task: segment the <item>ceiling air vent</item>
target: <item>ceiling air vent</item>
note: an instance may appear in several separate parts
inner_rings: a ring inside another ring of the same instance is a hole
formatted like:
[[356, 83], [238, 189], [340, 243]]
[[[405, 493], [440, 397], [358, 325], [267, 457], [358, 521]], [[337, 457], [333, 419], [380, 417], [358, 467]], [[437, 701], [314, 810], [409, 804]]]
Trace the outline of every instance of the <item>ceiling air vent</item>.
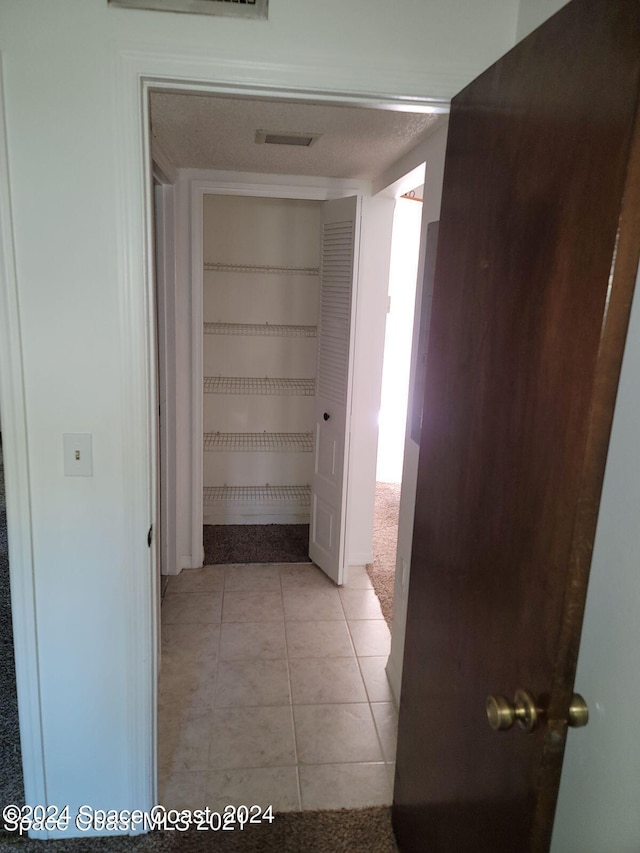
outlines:
[[302, 147], [310, 147], [320, 138], [321, 134], [315, 134], [295, 132], [276, 132], [259, 130], [256, 131], [255, 142], [261, 144], [280, 145]]
[[186, 13], [241, 17], [259, 19], [266, 19], [268, 11], [268, 0], [108, 0], [109, 5], [117, 7]]

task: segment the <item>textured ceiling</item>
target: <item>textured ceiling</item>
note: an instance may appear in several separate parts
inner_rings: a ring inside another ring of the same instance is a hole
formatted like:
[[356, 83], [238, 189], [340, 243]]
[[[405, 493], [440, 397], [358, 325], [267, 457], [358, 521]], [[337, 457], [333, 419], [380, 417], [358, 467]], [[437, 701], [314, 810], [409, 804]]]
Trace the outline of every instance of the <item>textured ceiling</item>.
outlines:
[[[196, 94], [153, 92], [151, 96], [151, 123], [153, 135], [177, 167], [373, 180], [427, 135], [439, 119], [437, 115], [372, 109], [218, 97]], [[255, 144], [256, 130], [323, 134], [310, 148]]]

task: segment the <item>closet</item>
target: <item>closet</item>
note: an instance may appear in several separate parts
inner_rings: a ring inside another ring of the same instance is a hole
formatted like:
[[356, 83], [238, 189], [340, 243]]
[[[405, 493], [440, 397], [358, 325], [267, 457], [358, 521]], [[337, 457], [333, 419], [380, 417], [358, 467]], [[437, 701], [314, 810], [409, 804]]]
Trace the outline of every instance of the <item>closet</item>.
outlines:
[[204, 377], [203, 416], [204, 471], [203, 519], [205, 524], [284, 524], [309, 522], [314, 439], [321, 216], [321, 202], [308, 200], [212, 195], [203, 198], [204, 289], [203, 368]]

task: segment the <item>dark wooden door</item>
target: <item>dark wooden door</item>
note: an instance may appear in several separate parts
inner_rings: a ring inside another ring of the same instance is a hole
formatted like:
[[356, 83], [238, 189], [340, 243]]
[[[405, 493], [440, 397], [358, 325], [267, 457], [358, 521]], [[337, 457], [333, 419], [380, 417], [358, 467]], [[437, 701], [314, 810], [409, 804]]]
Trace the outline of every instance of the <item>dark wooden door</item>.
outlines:
[[[618, 378], [640, 246], [640, 143], [637, 120], [640, 73], [640, 2], [636, 0], [575, 0], [454, 98], [450, 123], [427, 366], [401, 702], [393, 818], [402, 853], [546, 851], [549, 846], [563, 754], [596, 521]], [[495, 733], [488, 725], [484, 706], [488, 693], [512, 698], [517, 688], [529, 690], [542, 712], [542, 723], [529, 735], [519, 727]]]

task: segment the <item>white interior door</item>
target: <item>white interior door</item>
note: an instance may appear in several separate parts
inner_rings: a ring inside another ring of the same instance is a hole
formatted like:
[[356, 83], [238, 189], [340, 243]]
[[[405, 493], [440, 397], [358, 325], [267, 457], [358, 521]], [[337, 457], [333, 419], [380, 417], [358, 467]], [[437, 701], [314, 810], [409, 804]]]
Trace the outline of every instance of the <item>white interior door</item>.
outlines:
[[359, 243], [361, 205], [358, 196], [325, 202], [323, 206], [321, 244], [320, 298], [316, 408], [314, 473], [312, 487], [309, 556], [337, 585], [346, 581], [346, 498], [353, 363], [353, 332], [355, 324], [355, 304], [356, 260]]

